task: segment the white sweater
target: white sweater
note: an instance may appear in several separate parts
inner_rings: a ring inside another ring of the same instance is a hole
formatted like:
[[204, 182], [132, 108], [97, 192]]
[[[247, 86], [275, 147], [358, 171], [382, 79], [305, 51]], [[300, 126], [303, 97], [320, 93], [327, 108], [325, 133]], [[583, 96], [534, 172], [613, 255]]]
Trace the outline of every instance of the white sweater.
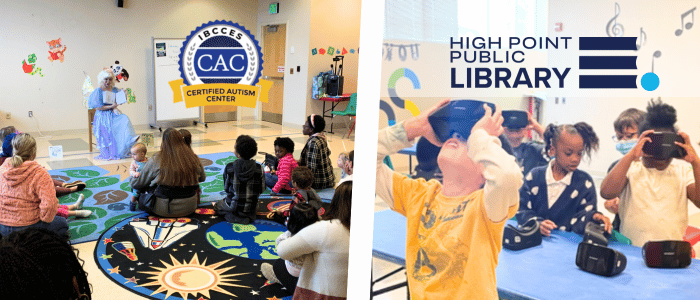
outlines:
[[290, 238], [280, 242], [277, 248], [278, 255], [283, 259], [290, 260], [305, 254], [312, 254], [304, 262], [296, 287], [313, 291], [322, 295], [337, 297], [346, 297], [347, 289], [349, 238], [349, 231], [337, 220], [317, 222], [305, 228]]

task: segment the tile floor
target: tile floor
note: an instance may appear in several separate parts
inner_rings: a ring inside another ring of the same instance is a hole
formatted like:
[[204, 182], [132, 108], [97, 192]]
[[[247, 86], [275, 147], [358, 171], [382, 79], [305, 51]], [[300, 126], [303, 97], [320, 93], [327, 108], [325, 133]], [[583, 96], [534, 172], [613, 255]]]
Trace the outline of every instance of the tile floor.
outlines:
[[[258, 141], [259, 151], [273, 152], [274, 139], [279, 136], [288, 136], [295, 142], [295, 154], [297, 158], [307, 138], [300, 133], [302, 128], [292, 128], [270, 123], [248, 120], [244, 121], [213, 123], [207, 128], [200, 126], [186, 127], [193, 135], [193, 150], [198, 154], [216, 153], [226, 151], [233, 151], [236, 137], [241, 134], [251, 135]], [[99, 153], [95, 152], [90, 153], [87, 148], [87, 130], [63, 132], [57, 134], [47, 133], [43, 136], [33, 134], [37, 139], [38, 152], [36, 161], [48, 168], [57, 169], [93, 165], [102, 165], [123, 162], [130, 162], [130, 160], [116, 161], [102, 161], [93, 159]], [[145, 299], [124, 289], [110, 280], [97, 268], [92, 255], [96, 242], [88, 242], [76, 245], [79, 251], [79, 257], [85, 261], [85, 269], [88, 273], [89, 280], [93, 287], [93, 299]], [[334, 157], [340, 152], [353, 150], [355, 141], [343, 137], [344, 131], [340, 130], [335, 135], [329, 135], [329, 146]], [[376, 279], [396, 269], [398, 265], [377, 259], [373, 259], [373, 274]], [[137, 134], [150, 133], [154, 135], [153, 144], [148, 146], [148, 150], [151, 154], [159, 150], [161, 139], [161, 135], [157, 129], [152, 129], [147, 126], [136, 127]], [[397, 154], [391, 157], [395, 170], [402, 173], [409, 173], [409, 156]], [[400, 272], [375, 285], [375, 289], [379, 289], [405, 281], [405, 272]], [[406, 287], [395, 290], [376, 297], [377, 300], [400, 299], [406, 299]], [[48, 146], [59, 144], [64, 146], [64, 159], [48, 159]], [[690, 225], [700, 227], [700, 212], [689, 216]], [[375, 202], [375, 211], [383, 210], [389, 208], [378, 198]], [[263, 160], [262, 155], [257, 155], [256, 160]], [[700, 246], [696, 245], [696, 252], [700, 253]], [[603, 207], [601, 199], [598, 206]]]
[[[192, 133], [193, 137], [192, 147], [195, 153], [204, 154], [228, 151], [233, 151], [236, 138], [243, 133], [255, 138], [258, 143], [259, 151], [274, 153], [274, 148], [273, 144], [276, 137], [285, 136], [292, 138], [295, 142], [295, 155], [297, 159], [307, 138], [301, 134], [301, 128], [292, 128], [270, 123], [255, 121], [239, 121], [231, 122], [210, 123], [207, 128], [200, 126], [183, 127]], [[50, 169], [59, 169], [95, 165], [104, 165], [131, 161], [128, 159], [117, 161], [101, 161], [93, 158], [99, 154], [97, 148], [91, 153], [88, 149], [88, 130], [76, 130], [59, 132], [31, 133], [37, 140], [38, 151], [36, 161]], [[74, 245], [79, 251], [79, 257], [85, 261], [84, 267], [88, 275], [88, 279], [93, 288], [93, 299], [148, 299], [140, 297], [116, 284], [108, 278], [97, 268], [93, 255], [96, 241]], [[349, 139], [342, 137], [344, 132], [339, 132], [333, 135], [328, 135], [329, 145], [334, 158], [341, 152], [349, 151], [354, 148], [353, 136]], [[148, 154], [158, 152], [162, 140], [162, 136], [158, 129], [152, 129], [147, 126], [135, 126], [136, 134], [153, 133], [153, 143], [148, 146]], [[50, 159], [48, 153], [49, 146], [62, 145], [64, 150], [64, 159]], [[263, 155], [258, 155], [255, 160], [263, 161]]]

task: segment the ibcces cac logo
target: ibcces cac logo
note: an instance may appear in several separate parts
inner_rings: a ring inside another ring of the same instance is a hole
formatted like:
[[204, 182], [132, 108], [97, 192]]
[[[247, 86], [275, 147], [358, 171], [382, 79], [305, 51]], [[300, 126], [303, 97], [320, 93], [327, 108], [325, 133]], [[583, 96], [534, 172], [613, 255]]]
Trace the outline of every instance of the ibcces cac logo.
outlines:
[[181, 50], [180, 59], [180, 68], [183, 78], [191, 85], [206, 83], [234, 83], [250, 85], [255, 85], [261, 75], [262, 67], [262, 55], [260, 46], [250, 32], [242, 26], [228, 21], [217, 21], [205, 24], [194, 30], [187, 38]]
[[179, 57], [179, 67], [182, 78], [181, 94], [185, 101], [187, 107], [210, 105], [234, 105], [254, 107], [258, 100], [267, 102], [267, 94], [272, 82], [259, 79], [262, 73], [262, 65], [263, 61], [261, 49], [256, 39], [245, 27], [233, 22], [221, 20], [203, 24], [190, 33], [183, 44]]

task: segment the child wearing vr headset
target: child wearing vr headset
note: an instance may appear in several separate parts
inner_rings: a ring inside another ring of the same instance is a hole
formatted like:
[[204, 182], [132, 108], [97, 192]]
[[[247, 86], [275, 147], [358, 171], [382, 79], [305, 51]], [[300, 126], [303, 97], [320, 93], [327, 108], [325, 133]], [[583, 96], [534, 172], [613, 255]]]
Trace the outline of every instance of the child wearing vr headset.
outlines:
[[545, 144], [549, 154], [555, 158], [547, 165], [535, 168], [525, 176], [525, 182], [520, 190], [521, 201], [520, 206], [521, 213], [516, 216], [521, 224], [533, 217], [537, 217], [541, 223], [539, 232], [548, 237], [552, 230], [571, 231], [583, 235], [587, 223], [593, 221], [605, 224], [605, 229], [609, 234], [613, 228], [609, 219], [596, 210], [597, 198], [593, 179], [589, 174], [577, 169], [585, 153], [590, 159], [591, 151], [597, 150], [598, 144], [598, 138], [590, 125], [583, 121], [573, 125], [548, 125], [544, 134]]
[[[376, 192], [392, 209], [407, 217], [406, 265], [408, 285], [412, 299], [442, 299], [453, 298], [498, 299], [495, 271], [502, 244], [505, 221], [515, 215], [518, 207], [518, 189], [522, 183], [522, 174], [516, 160], [504, 150], [498, 137], [503, 133], [501, 109], [493, 106], [479, 101], [454, 101], [444, 100], [416, 117], [379, 131], [378, 144]], [[438, 156], [438, 164], [443, 173], [443, 184], [436, 180], [412, 179], [392, 170], [383, 163], [385, 157], [413, 144], [413, 139], [423, 137], [442, 147]]]
[[[668, 104], [653, 100], [648, 104], [646, 120], [638, 127], [641, 134], [637, 143], [615, 166], [601, 183], [601, 196], [606, 199], [619, 198], [620, 232], [631, 240], [633, 245], [642, 247], [645, 242], [652, 240], [682, 240], [688, 224], [688, 198], [700, 208], [700, 186], [695, 184], [700, 178], [700, 160], [692, 146], [688, 135], [675, 129], [676, 110]], [[689, 163], [683, 162], [674, 158], [679, 158]]]
[[535, 120], [531, 113], [523, 111], [503, 111], [504, 120], [505, 134], [513, 150], [514, 155], [521, 166], [524, 175], [530, 172], [533, 168], [545, 165], [549, 162], [544, 155], [544, 144], [533, 141], [523, 141], [529, 131], [533, 130], [541, 136], [544, 134], [544, 127]]
[[[616, 142], [616, 149], [623, 155], [627, 154], [637, 143], [639, 136], [639, 127], [646, 116], [646, 112], [640, 110], [635, 108], [629, 108], [621, 113], [613, 123], [615, 134], [612, 139]], [[612, 224], [614, 230], [619, 231], [620, 229], [620, 220], [618, 212], [619, 206], [619, 198], [616, 197], [605, 201], [604, 206], [610, 212], [616, 214]], [[619, 161], [619, 158], [609, 166], [608, 173], [609, 173]]]

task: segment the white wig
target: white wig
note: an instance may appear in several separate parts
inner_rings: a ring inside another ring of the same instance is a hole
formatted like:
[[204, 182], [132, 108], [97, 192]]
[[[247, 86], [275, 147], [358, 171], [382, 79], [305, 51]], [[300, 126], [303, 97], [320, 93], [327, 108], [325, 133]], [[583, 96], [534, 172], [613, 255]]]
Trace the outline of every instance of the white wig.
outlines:
[[[112, 70], [103, 70], [97, 75], [98, 85], [102, 85], [104, 81], [111, 77], [112, 82], [114, 79], [114, 74], [110, 71]], [[113, 87], [113, 82], [112, 85]]]

